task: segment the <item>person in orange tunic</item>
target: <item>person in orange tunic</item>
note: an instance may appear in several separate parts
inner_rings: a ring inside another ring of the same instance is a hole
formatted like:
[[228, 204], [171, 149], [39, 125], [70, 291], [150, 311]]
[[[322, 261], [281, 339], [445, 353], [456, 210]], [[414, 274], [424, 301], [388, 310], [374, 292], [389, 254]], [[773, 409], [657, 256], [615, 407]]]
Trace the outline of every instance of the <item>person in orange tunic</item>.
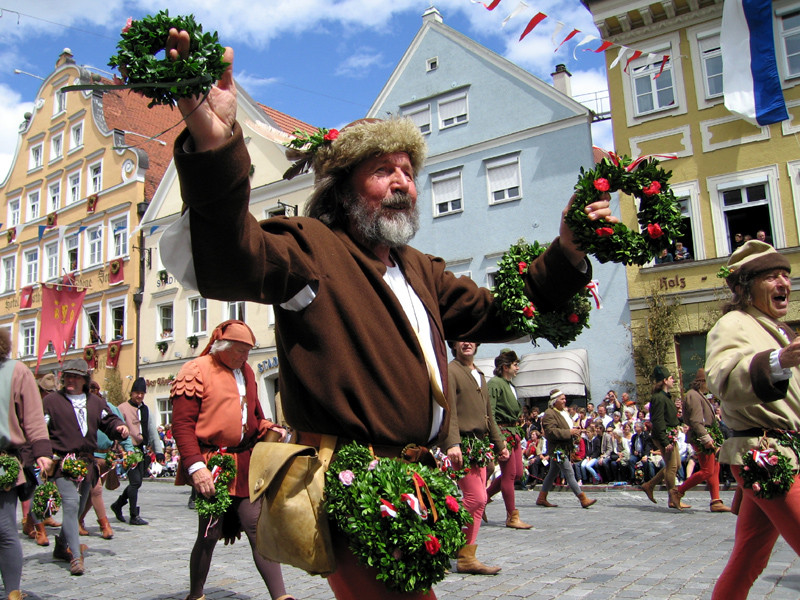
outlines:
[[198, 534], [190, 557], [190, 592], [186, 600], [205, 599], [203, 589], [208, 574], [215, 545], [222, 536], [230, 544], [244, 531], [251, 546], [254, 561], [273, 599], [288, 600], [294, 598], [286, 593], [280, 565], [264, 558], [256, 551], [256, 533], [260, 504], [249, 501], [248, 475], [251, 452], [254, 444], [272, 430], [284, 438], [286, 431], [264, 417], [257, 395], [257, 386], [253, 369], [246, 363], [250, 349], [255, 345], [255, 336], [246, 324], [237, 320], [228, 320], [216, 327], [208, 344], [199, 357], [183, 365], [171, 387], [173, 407], [173, 433], [181, 458], [175, 485], [190, 483], [198, 493], [208, 498], [215, 494], [215, 480], [206, 463], [213, 454], [220, 453], [232, 455], [236, 465], [236, 474], [230, 486], [231, 504], [222, 516], [199, 515]]

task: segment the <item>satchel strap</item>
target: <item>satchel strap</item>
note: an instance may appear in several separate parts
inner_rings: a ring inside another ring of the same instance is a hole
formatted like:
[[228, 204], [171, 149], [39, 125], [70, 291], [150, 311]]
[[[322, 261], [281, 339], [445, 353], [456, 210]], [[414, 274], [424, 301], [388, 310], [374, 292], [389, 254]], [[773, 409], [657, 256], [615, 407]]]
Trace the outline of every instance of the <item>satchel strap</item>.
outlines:
[[337, 443], [337, 436], [326, 434], [322, 434], [318, 454], [319, 459], [322, 464], [323, 470], [327, 471], [330, 462]]

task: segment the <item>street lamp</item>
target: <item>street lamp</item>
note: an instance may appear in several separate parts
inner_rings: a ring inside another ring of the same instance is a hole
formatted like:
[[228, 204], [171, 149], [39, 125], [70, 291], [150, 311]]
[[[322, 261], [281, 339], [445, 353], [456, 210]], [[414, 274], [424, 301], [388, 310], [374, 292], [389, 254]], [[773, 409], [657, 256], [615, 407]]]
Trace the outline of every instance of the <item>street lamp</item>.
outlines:
[[298, 205], [290, 205], [278, 200], [277, 204], [283, 208], [284, 207], [285, 215], [289, 217], [293, 217], [298, 215]]
[[40, 80], [45, 81], [45, 78], [19, 69], [14, 69], [14, 73], [17, 74], [23, 74]]

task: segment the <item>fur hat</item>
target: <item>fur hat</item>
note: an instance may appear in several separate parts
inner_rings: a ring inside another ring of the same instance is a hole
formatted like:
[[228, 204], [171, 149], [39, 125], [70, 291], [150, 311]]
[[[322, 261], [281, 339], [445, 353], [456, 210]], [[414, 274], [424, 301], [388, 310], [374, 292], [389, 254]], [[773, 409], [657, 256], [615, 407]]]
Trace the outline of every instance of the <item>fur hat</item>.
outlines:
[[769, 244], [756, 240], [750, 240], [737, 249], [730, 257], [727, 266], [731, 273], [726, 278], [726, 282], [732, 291], [744, 276], [753, 276], [763, 272], [779, 268], [791, 273], [791, 267], [788, 259], [777, 251]]
[[668, 369], [660, 365], [655, 365], [654, 369], [651, 377], [654, 382], [660, 382], [670, 377], [670, 373]]
[[145, 379], [139, 376], [134, 382], [131, 388], [130, 392], [139, 392], [146, 393], [147, 387]]

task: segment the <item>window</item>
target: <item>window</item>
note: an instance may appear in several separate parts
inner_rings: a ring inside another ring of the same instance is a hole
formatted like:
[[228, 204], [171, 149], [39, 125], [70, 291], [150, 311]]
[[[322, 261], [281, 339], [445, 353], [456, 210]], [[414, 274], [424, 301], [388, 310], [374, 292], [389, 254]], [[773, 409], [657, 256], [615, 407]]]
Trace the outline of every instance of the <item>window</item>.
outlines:
[[158, 306], [158, 325], [159, 334], [161, 339], [173, 339], [173, 328], [174, 324], [173, 317], [173, 303], [163, 304]]
[[13, 256], [3, 258], [2, 263], [2, 267], [3, 271], [2, 275], [3, 287], [3, 292], [12, 292], [16, 290], [15, 270], [16, 264], [16, 257]]
[[77, 234], [75, 234], [65, 238], [65, 251], [67, 260], [66, 263], [66, 267], [70, 273], [78, 269], [79, 259], [79, 239]]
[[88, 250], [88, 265], [93, 266], [102, 263], [102, 242], [103, 226], [96, 226], [86, 231]]
[[28, 193], [28, 220], [34, 220], [39, 217], [40, 207], [40, 194], [38, 190]]
[[698, 39], [698, 46], [700, 54], [703, 72], [703, 76], [705, 91], [705, 97], [708, 99], [722, 96], [723, 92], [723, 77], [722, 72], [723, 68], [720, 44], [720, 34], [718, 33], [706, 37]]
[[677, 201], [681, 211], [682, 221], [682, 234], [677, 240], [688, 250], [690, 259], [696, 258], [693, 236], [691, 212], [691, 198], [687, 196], [685, 197], [677, 197]]
[[50, 160], [51, 161], [57, 160], [63, 156], [63, 133], [55, 134], [51, 139]]
[[90, 307], [85, 307], [84, 313], [86, 317], [87, 333], [90, 344], [94, 344], [103, 343], [100, 333], [101, 329], [101, 325], [100, 320], [101, 314], [99, 306], [95, 305]]
[[49, 281], [58, 278], [59, 274], [59, 256], [58, 241], [47, 243], [44, 247], [45, 273], [45, 279]]
[[109, 303], [109, 323], [111, 330], [109, 333], [109, 339], [114, 340], [121, 340], [125, 339], [125, 311], [124, 300]]
[[22, 357], [31, 357], [35, 355], [36, 327], [35, 321], [20, 323], [20, 344], [19, 351]]
[[787, 74], [791, 76], [800, 75], [800, 10], [781, 15], [780, 20], [781, 37], [785, 54], [786, 68]]
[[520, 172], [519, 155], [513, 155], [490, 160], [486, 164], [487, 178], [489, 197], [489, 204], [496, 204], [511, 200], [521, 199]]
[[426, 71], [428, 72], [436, 70], [438, 67], [438, 57], [434, 57], [426, 60]]
[[411, 119], [423, 134], [429, 134], [431, 131], [431, 107], [429, 103], [403, 109], [403, 115]]
[[54, 93], [54, 109], [53, 114], [54, 116], [66, 111], [66, 93], [60, 89], [56, 89]]
[[434, 211], [434, 216], [440, 216], [457, 212], [462, 211], [462, 194], [461, 170], [458, 169], [431, 175], [432, 190]]
[[189, 300], [189, 329], [187, 333], [190, 335], [195, 335], [201, 333], [205, 333], [207, 330], [206, 319], [207, 321], [206, 308], [206, 299], [201, 297], [196, 297]]
[[57, 211], [60, 207], [61, 185], [61, 180], [55, 182], [48, 185], [48, 213], [53, 213]]
[[245, 301], [238, 301], [236, 302], [228, 302], [226, 308], [227, 318], [245, 321]]
[[34, 248], [24, 252], [24, 281], [25, 285], [32, 285], [38, 283], [39, 275], [39, 248]]
[[69, 175], [67, 179], [68, 180], [69, 200], [69, 204], [74, 203], [79, 201], [81, 197], [81, 177], [79, 171]]
[[88, 167], [88, 179], [89, 193], [99, 193], [102, 188], [102, 163], [96, 163]]
[[125, 256], [128, 254], [128, 235], [127, 218], [123, 217], [119, 219], [115, 219], [110, 222], [113, 237], [112, 242], [111, 254], [113, 258]]
[[17, 226], [20, 222], [20, 199], [17, 199], [8, 201], [8, 224], [9, 228]]
[[29, 170], [32, 170], [41, 167], [43, 163], [43, 144], [38, 144], [30, 148], [29, 166]]
[[83, 121], [73, 125], [70, 130], [70, 151], [74, 150], [83, 146]]
[[467, 122], [468, 118], [468, 112], [467, 91], [462, 91], [455, 94], [450, 95], [439, 100], [438, 105], [440, 128], [441, 129], [461, 124]]
[[631, 64], [631, 76], [636, 114], [641, 115], [669, 108], [675, 105], [675, 91], [673, 82], [671, 60], [667, 61], [662, 71], [662, 59], [648, 64], [646, 59], [640, 59]]
[[172, 422], [172, 399], [169, 397], [157, 399], [159, 416], [160, 420], [159, 425], [165, 426]]
[[748, 235], [755, 240], [758, 230], [764, 230], [768, 241], [772, 240], [773, 231], [771, 225], [769, 205], [769, 190], [766, 182], [719, 190], [724, 220], [727, 228], [727, 236], [731, 243], [731, 250], [734, 246], [733, 244], [735, 233], [741, 233], [746, 240]]
[[706, 333], [700, 334], [688, 334], [680, 335], [676, 337], [679, 371], [683, 377], [683, 383], [680, 389], [687, 389], [695, 377], [698, 370], [704, 366], [706, 355]]

